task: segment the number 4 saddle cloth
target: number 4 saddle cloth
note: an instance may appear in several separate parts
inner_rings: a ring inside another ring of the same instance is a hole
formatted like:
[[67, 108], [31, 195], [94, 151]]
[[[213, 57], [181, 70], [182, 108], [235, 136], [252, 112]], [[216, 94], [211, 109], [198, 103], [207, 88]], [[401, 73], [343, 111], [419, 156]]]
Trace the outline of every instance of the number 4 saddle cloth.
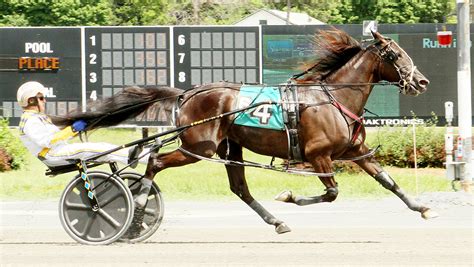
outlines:
[[[278, 87], [269, 87], [262, 85], [243, 85], [240, 89], [240, 91], [237, 103], [238, 107], [236, 108], [240, 109], [256, 105], [255, 107], [246, 110], [237, 114], [234, 123], [243, 126], [254, 127], [277, 130], [285, 130], [281, 100], [281, 95]], [[264, 104], [258, 105], [258, 103], [268, 103], [270, 102], [273, 104]]]

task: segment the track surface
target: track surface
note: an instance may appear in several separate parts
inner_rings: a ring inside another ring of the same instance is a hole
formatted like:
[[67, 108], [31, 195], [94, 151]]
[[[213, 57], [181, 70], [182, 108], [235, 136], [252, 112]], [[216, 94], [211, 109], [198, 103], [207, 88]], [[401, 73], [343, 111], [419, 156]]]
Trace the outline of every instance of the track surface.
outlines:
[[155, 266], [227, 266], [231, 265], [252, 266], [318, 266], [337, 265], [418, 266], [422, 265], [449, 266], [474, 266], [473, 215], [472, 194], [470, 203], [456, 202], [457, 196], [451, 195], [448, 201], [427, 200], [441, 216], [426, 222], [417, 213], [410, 211], [397, 199], [339, 201], [302, 207], [276, 202], [261, 202], [267, 209], [289, 226], [294, 231], [281, 235], [276, 234], [272, 226], [268, 226], [241, 201], [195, 201], [165, 202], [165, 217], [159, 230], [147, 241], [137, 244], [115, 243], [108, 246], [86, 246], [78, 244], [67, 235], [60, 225], [57, 208], [58, 201], [24, 202], [1, 202], [0, 265], [91, 266], [140, 266], [149, 264]]

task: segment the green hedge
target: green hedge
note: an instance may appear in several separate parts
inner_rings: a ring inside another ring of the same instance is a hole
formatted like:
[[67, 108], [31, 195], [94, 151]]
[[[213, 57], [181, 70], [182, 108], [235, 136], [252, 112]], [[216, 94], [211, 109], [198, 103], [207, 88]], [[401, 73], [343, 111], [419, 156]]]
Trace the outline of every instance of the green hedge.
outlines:
[[20, 169], [24, 163], [26, 159], [26, 153], [28, 153], [26, 149], [21, 142], [10, 130], [8, 126], [8, 119], [0, 117], [0, 150], [4, 153], [0, 153], [1, 158], [0, 161], [2, 166], [0, 166], [0, 171], [3, 171], [11, 169]]
[[[381, 148], [376, 155], [377, 160], [383, 165], [388, 165], [398, 167], [414, 167], [413, 130], [413, 126], [404, 127], [396, 126], [394, 127], [384, 127], [373, 133], [367, 141], [370, 147], [375, 147], [380, 144]], [[435, 127], [433, 122], [427, 125], [419, 125], [415, 127], [416, 137], [417, 167], [433, 167], [442, 168], [445, 160], [444, 141], [444, 136], [446, 129], [443, 127]]]

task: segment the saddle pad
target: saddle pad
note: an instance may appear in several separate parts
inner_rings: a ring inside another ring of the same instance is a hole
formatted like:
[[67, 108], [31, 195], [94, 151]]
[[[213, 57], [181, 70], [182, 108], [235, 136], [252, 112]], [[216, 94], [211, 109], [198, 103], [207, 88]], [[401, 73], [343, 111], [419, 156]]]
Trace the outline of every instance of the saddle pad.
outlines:
[[[233, 123], [244, 126], [280, 130], [284, 129], [283, 117], [281, 104], [263, 104], [239, 113], [238, 113]], [[271, 101], [277, 103], [281, 102], [280, 92], [278, 87], [265, 87], [261, 85], [243, 85], [240, 89], [238, 100], [238, 108], [245, 108], [258, 103]]]

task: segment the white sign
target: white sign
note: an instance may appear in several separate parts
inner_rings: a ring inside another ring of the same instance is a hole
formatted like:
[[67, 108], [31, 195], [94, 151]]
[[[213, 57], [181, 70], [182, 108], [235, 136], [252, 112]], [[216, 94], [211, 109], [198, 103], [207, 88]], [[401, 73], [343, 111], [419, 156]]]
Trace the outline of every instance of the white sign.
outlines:
[[364, 36], [371, 36], [371, 31], [377, 32], [377, 21], [373, 20], [364, 20], [363, 23], [363, 32], [362, 32]]

